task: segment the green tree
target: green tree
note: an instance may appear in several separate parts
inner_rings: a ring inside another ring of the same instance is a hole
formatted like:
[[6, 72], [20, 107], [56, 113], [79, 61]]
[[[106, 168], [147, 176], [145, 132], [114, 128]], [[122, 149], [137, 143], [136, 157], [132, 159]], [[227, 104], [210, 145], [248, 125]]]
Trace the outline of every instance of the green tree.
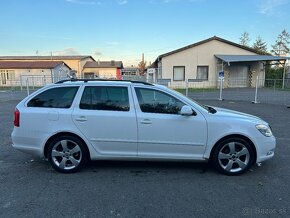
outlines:
[[267, 52], [267, 43], [264, 41], [263, 40], [260, 36], [258, 36], [253, 44], [252, 48], [258, 53], [266, 54]]
[[287, 56], [288, 52], [289, 54], [290, 49], [289, 45], [290, 41], [290, 34], [284, 29], [281, 34], [278, 35], [277, 40], [276, 40], [274, 45], [272, 45], [272, 48], [271, 52], [276, 55], [279, 56]]
[[249, 46], [250, 41], [249, 34], [248, 32], [245, 32], [241, 34], [240, 40], [240, 44], [244, 46]]

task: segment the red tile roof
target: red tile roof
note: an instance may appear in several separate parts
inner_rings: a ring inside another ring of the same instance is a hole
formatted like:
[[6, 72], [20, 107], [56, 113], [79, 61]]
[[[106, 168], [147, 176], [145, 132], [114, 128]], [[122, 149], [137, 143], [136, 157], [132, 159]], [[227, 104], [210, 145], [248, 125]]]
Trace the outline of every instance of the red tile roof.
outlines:
[[34, 61], [41, 60], [75, 60], [80, 60], [88, 58], [92, 58], [90, 59], [94, 60], [92, 56], [86, 55], [66, 55], [64, 56], [0, 56], [0, 60], [24, 60], [22, 61], [29, 60], [36, 60]]
[[0, 61], [0, 69], [52, 69], [61, 64], [63, 64], [70, 69], [72, 69], [62, 61], [23, 61]]

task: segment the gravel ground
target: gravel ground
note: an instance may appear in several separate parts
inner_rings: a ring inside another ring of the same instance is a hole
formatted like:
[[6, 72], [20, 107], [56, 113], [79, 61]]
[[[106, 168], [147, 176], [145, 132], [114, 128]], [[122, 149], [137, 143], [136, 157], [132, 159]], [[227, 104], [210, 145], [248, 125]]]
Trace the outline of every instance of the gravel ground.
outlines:
[[[46, 161], [35, 158], [15, 150], [11, 146], [10, 136], [13, 126], [13, 110], [18, 101], [0, 97], [0, 196], [0, 217], [117, 217], [245, 217], [290, 217], [290, 199], [289, 195], [290, 171], [288, 164], [290, 156], [290, 141], [289, 137], [290, 109], [282, 105], [254, 104], [244, 101], [223, 101], [209, 100], [201, 102], [212, 105], [236, 110], [259, 116], [269, 122], [277, 139], [277, 147], [275, 157], [267, 162], [263, 163], [261, 167], [254, 166], [249, 172], [240, 176], [231, 177], [219, 174], [205, 163], [147, 162], [123, 162], [95, 161], [79, 173], [66, 175], [55, 172]], [[22, 97], [12, 97], [17, 99]]]

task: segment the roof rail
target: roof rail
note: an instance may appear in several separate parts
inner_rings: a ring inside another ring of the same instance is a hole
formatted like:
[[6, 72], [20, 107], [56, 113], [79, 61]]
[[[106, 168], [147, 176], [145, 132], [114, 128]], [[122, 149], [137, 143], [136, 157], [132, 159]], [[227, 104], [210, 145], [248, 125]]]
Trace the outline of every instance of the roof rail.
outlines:
[[153, 85], [150, 83], [141, 81], [127, 80], [121, 80], [105, 79], [72, 79], [74, 78], [71, 79], [61, 80], [55, 83], [56, 84], [61, 84], [65, 82], [76, 82], [81, 81], [87, 83], [85, 82], [94, 81], [107, 81], [122, 82], [126, 82], [137, 83], [147, 85]]

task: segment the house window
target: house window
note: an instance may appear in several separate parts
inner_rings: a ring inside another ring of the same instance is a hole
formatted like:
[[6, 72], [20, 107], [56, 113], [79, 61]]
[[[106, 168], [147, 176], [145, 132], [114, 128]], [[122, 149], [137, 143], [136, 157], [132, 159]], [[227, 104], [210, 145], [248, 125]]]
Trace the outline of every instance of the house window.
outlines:
[[162, 63], [160, 62], [158, 62], [158, 79], [162, 79]]
[[209, 66], [197, 66], [197, 79], [205, 80], [209, 80], [208, 79]]
[[85, 72], [84, 74], [84, 78], [87, 79], [94, 79], [95, 78], [95, 74], [92, 72]]
[[15, 80], [15, 71], [13, 70], [7, 70], [7, 80]]
[[185, 66], [174, 66], [173, 69], [173, 80], [176, 81], [185, 81]]
[[2, 85], [6, 85], [7, 83], [7, 81], [11, 81], [15, 80], [15, 71], [13, 70], [2, 70], [0, 71], [1, 73], [0, 82]]

